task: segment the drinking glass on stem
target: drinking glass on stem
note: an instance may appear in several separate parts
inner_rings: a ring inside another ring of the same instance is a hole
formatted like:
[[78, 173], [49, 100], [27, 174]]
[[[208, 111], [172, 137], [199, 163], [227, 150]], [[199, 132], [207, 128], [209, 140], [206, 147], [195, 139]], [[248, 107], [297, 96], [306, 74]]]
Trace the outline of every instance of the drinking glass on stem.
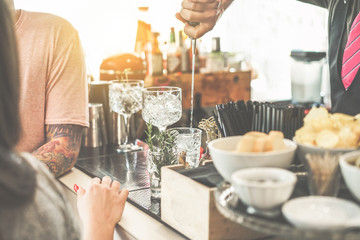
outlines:
[[130, 119], [132, 115], [142, 109], [142, 94], [144, 90], [144, 80], [128, 80], [120, 80], [112, 81], [109, 87], [109, 92], [110, 106], [113, 111], [123, 116], [124, 121], [126, 129], [125, 130], [125, 139], [123, 144], [119, 146], [117, 150], [121, 152], [128, 152], [141, 150], [141, 148], [129, 142], [130, 130]]
[[182, 92], [181, 88], [177, 87], [165, 86], [161, 86], [157, 87], [149, 87], [144, 89], [143, 96], [143, 105], [142, 116], [145, 122], [152, 125], [157, 127], [161, 133], [162, 132], [165, 131], [168, 126], [175, 123], [181, 119], [182, 113]]

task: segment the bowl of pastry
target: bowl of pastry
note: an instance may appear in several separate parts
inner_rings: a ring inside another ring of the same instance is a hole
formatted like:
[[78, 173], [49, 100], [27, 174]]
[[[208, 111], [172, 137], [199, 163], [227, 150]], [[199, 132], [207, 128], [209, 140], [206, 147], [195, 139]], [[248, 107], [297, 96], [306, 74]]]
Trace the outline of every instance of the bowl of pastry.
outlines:
[[328, 154], [339, 157], [342, 154], [357, 150], [360, 145], [360, 116], [352, 116], [340, 113], [336, 113], [332, 114], [328, 112], [328, 110], [322, 107], [313, 107], [309, 112], [304, 119], [304, 125], [295, 132], [294, 140], [298, 146], [296, 154], [302, 163], [307, 164], [308, 159], [311, 155], [322, 156]]
[[289, 168], [293, 160], [297, 146], [292, 140], [285, 139], [283, 133], [279, 131], [270, 131], [269, 134], [252, 131], [240, 136], [233, 136], [216, 139], [209, 142], [208, 146], [211, 157], [218, 172], [224, 179], [230, 182], [232, 173], [240, 169], [258, 167], [264, 167]]

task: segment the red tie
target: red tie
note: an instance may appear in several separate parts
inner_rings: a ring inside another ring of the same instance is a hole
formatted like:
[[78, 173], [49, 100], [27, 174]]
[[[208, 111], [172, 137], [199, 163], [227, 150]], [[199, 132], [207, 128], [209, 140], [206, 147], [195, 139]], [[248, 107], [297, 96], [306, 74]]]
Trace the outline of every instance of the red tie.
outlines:
[[346, 90], [349, 87], [354, 79], [357, 72], [360, 66], [360, 12], [356, 17], [352, 25], [346, 45], [344, 52], [342, 66], [342, 76], [341, 74], [343, 84]]

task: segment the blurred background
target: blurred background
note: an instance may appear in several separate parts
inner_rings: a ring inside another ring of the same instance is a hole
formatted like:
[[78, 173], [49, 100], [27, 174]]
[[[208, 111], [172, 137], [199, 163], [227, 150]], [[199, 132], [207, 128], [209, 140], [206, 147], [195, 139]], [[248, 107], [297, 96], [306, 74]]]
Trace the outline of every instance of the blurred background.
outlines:
[[[214, 29], [198, 41], [198, 49], [202, 55], [209, 54], [212, 50], [212, 44], [215, 37], [219, 39], [221, 52], [235, 55], [243, 60], [256, 71], [251, 84], [252, 91], [250, 96], [254, 100], [278, 100], [291, 98], [290, 65], [290, 52], [294, 49], [300, 49], [310, 51], [327, 51], [327, 10], [295, 1], [283, 0], [235, 0], [233, 4], [224, 14]], [[104, 59], [117, 54], [135, 52], [135, 44], [137, 40], [138, 20], [144, 21], [151, 26], [151, 32], [158, 32], [159, 49], [165, 53], [170, 39], [170, 29], [174, 27], [177, 41], [179, 32], [183, 29], [183, 24], [174, 17], [181, 7], [181, 0], [49, 0], [15, 0], [15, 7], [27, 10], [54, 13], [70, 21], [78, 30], [85, 50], [88, 69], [88, 74], [97, 79], [99, 74], [100, 65]], [[190, 41], [184, 38], [184, 43], [189, 47]], [[209, 71], [205, 67], [202, 71]]]

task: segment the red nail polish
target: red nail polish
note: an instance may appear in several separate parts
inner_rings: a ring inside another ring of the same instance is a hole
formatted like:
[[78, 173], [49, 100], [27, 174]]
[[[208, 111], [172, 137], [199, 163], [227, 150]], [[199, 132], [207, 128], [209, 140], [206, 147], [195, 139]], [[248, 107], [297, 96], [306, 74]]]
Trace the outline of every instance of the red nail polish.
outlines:
[[79, 188], [80, 187], [76, 184], [75, 183], [73, 187], [75, 192], [77, 193], [77, 192]]

